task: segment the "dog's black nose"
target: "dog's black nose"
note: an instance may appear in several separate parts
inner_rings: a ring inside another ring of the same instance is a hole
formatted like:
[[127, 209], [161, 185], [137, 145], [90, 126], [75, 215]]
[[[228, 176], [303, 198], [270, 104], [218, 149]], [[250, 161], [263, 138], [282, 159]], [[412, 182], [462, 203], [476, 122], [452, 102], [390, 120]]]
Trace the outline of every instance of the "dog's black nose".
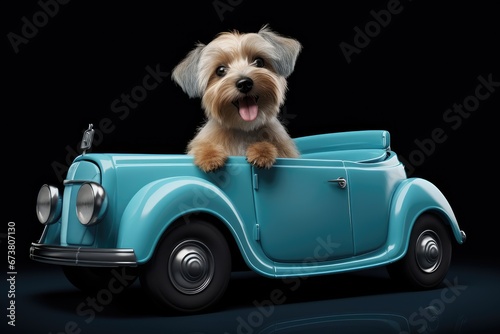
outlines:
[[252, 89], [253, 85], [253, 80], [249, 78], [242, 78], [236, 82], [236, 86], [238, 90], [242, 93], [247, 93]]

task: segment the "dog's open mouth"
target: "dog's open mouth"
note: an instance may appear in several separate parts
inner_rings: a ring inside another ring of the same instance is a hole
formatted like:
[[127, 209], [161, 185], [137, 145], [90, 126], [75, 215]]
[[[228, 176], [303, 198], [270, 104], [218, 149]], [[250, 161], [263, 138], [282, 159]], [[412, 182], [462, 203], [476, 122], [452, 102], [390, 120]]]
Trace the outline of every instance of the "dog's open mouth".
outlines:
[[258, 114], [258, 104], [257, 106], [258, 97], [252, 96], [247, 95], [233, 102], [233, 103], [238, 109], [238, 111], [242, 119], [246, 121], [252, 121], [256, 119]]

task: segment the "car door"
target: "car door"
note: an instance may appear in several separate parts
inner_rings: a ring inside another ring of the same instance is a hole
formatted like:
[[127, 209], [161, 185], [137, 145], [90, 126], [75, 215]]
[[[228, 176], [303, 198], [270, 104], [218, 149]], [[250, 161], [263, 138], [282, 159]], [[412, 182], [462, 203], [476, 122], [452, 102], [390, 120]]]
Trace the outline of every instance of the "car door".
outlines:
[[340, 178], [347, 179], [346, 171], [341, 161], [316, 160], [312, 159], [279, 159], [271, 169], [253, 168], [255, 205], [258, 228], [258, 236], [264, 252], [273, 260], [279, 262], [308, 263], [321, 262], [346, 257], [353, 255], [353, 243], [349, 209], [349, 187], [336, 179]]

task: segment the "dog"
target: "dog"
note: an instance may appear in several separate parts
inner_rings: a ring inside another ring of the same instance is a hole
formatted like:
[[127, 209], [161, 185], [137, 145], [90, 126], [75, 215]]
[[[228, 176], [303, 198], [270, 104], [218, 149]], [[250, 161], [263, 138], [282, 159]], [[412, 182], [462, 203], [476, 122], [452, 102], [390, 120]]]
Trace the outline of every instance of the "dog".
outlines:
[[271, 168], [278, 157], [293, 158], [300, 157], [297, 147], [278, 117], [280, 110], [284, 103], [287, 90], [287, 78], [294, 70], [297, 58], [302, 49], [301, 43], [295, 39], [281, 35], [271, 29], [268, 25], [263, 25], [257, 33], [241, 33], [235, 30], [220, 33], [208, 44], [198, 43], [172, 71], [171, 78], [191, 98], [201, 98], [201, 105], [206, 117], [204, 124], [198, 128], [194, 137], [187, 145], [187, 154], [194, 156], [194, 164], [206, 172], [214, 171], [224, 166], [229, 156], [245, 156], [248, 162], [259, 168]]

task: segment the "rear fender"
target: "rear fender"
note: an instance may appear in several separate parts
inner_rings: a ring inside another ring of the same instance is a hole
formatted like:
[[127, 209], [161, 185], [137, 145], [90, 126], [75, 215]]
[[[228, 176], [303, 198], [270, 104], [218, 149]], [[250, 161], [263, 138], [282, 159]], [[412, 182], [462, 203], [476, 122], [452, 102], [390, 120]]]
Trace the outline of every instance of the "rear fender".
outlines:
[[442, 219], [445, 224], [449, 225], [456, 241], [461, 244], [466, 240], [460, 229], [452, 208], [443, 194], [435, 185], [426, 180], [418, 178], [409, 178], [402, 182], [398, 187], [395, 193], [391, 204], [387, 248], [388, 253], [390, 253], [393, 260], [397, 260], [405, 255], [413, 226], [417, 218], [424, 212], [431, 212], [438, 215]]

